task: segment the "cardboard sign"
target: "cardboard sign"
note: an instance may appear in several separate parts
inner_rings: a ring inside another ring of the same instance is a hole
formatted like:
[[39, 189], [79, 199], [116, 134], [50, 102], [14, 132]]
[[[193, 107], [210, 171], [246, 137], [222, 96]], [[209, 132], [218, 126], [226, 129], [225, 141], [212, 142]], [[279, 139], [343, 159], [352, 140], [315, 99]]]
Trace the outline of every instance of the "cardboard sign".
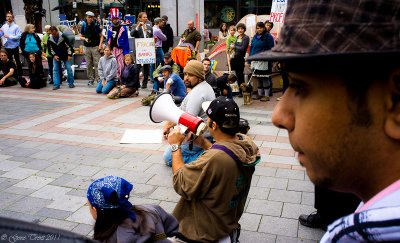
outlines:
[[155, 43], [153, 38], [136, 38], [135, 41], [136, 59], [136, 63], [141, 64], [151, 64], [156, 62]]
[[270, 16], [270, 22], [284, 23], [284, 16], [286, 11], [288, 0], [273, 0], [272, 3], [271, 11]]

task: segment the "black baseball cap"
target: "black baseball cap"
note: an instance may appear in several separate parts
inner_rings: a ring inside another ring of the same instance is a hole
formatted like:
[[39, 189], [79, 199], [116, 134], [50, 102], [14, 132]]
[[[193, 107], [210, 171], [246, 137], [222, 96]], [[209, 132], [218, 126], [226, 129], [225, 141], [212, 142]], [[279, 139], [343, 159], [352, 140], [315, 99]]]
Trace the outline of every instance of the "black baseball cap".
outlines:
[[239, 108], [233, 99], [231, 99], [221, 96], [211, 101], [207, 101], [202, 103], [202, 107], [205, 112], [209, 118], [217, 123], [219, 127], [228, 128], [239, 128], [240, 115]]

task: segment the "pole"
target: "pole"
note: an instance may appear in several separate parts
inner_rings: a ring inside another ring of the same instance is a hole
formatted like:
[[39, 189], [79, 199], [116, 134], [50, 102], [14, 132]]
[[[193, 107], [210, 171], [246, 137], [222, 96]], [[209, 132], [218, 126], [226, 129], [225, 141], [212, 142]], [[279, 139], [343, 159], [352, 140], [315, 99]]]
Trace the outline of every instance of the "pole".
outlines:
[[103, 0], [98, 0], [99, 13], [100, 17], [99, 15], [100, 19], [100, 26], [103, 26]]

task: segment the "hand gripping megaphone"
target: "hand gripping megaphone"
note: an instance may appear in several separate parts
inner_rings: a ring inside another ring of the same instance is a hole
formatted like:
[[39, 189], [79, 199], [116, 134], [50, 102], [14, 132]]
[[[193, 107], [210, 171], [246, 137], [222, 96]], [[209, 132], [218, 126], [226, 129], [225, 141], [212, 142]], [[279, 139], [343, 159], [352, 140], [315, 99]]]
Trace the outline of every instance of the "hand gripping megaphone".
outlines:
[[151, 120], [155, 123], [159, 123], [163, 121], [170, 121], [185, 126], [189, 131], [193, 132], [196, 136], [200, 136], [206, 129], [207, 127], [201, 118], [192, 115], [188, 113], [183, 111], [176, 106], [171, 95], [166, 93], [158, 95], [154, 101], [151, 105], [149, 115]]

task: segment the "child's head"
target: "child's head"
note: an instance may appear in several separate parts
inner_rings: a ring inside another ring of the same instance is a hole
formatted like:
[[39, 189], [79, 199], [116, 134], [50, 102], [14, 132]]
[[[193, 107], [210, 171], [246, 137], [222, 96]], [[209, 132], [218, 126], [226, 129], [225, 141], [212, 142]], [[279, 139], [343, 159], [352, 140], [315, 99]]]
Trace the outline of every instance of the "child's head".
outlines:
[[97, 215], [99, 211], [115, 209], [120, 209], [128, 211], [132, 211], [131, 210], [133, 206], [129, 201], [129, 195], [132, 189], [133, 189], [133, 185], [124, 179], [120, 177], [114, 176], [109, 176], [95, 180], [89, 187], [87, 193], [87, 198], [90, 205], [90, 212], [93, 218], [97, 220]]
[[229, 74], [227, 78], [228, 83], [231, 84], [237, 81], [237, 78], [235, 74]]
[[134, 60], [132, 55], [130, 54], [126, 54], [124, 57], [124, 61], [125, 65], [128, 65], [134, 63]]
[[234, 35], [236, 31], [236, 27], [233, 25], [229, 27], [229, 32], [230, 36], [234, 36]]

